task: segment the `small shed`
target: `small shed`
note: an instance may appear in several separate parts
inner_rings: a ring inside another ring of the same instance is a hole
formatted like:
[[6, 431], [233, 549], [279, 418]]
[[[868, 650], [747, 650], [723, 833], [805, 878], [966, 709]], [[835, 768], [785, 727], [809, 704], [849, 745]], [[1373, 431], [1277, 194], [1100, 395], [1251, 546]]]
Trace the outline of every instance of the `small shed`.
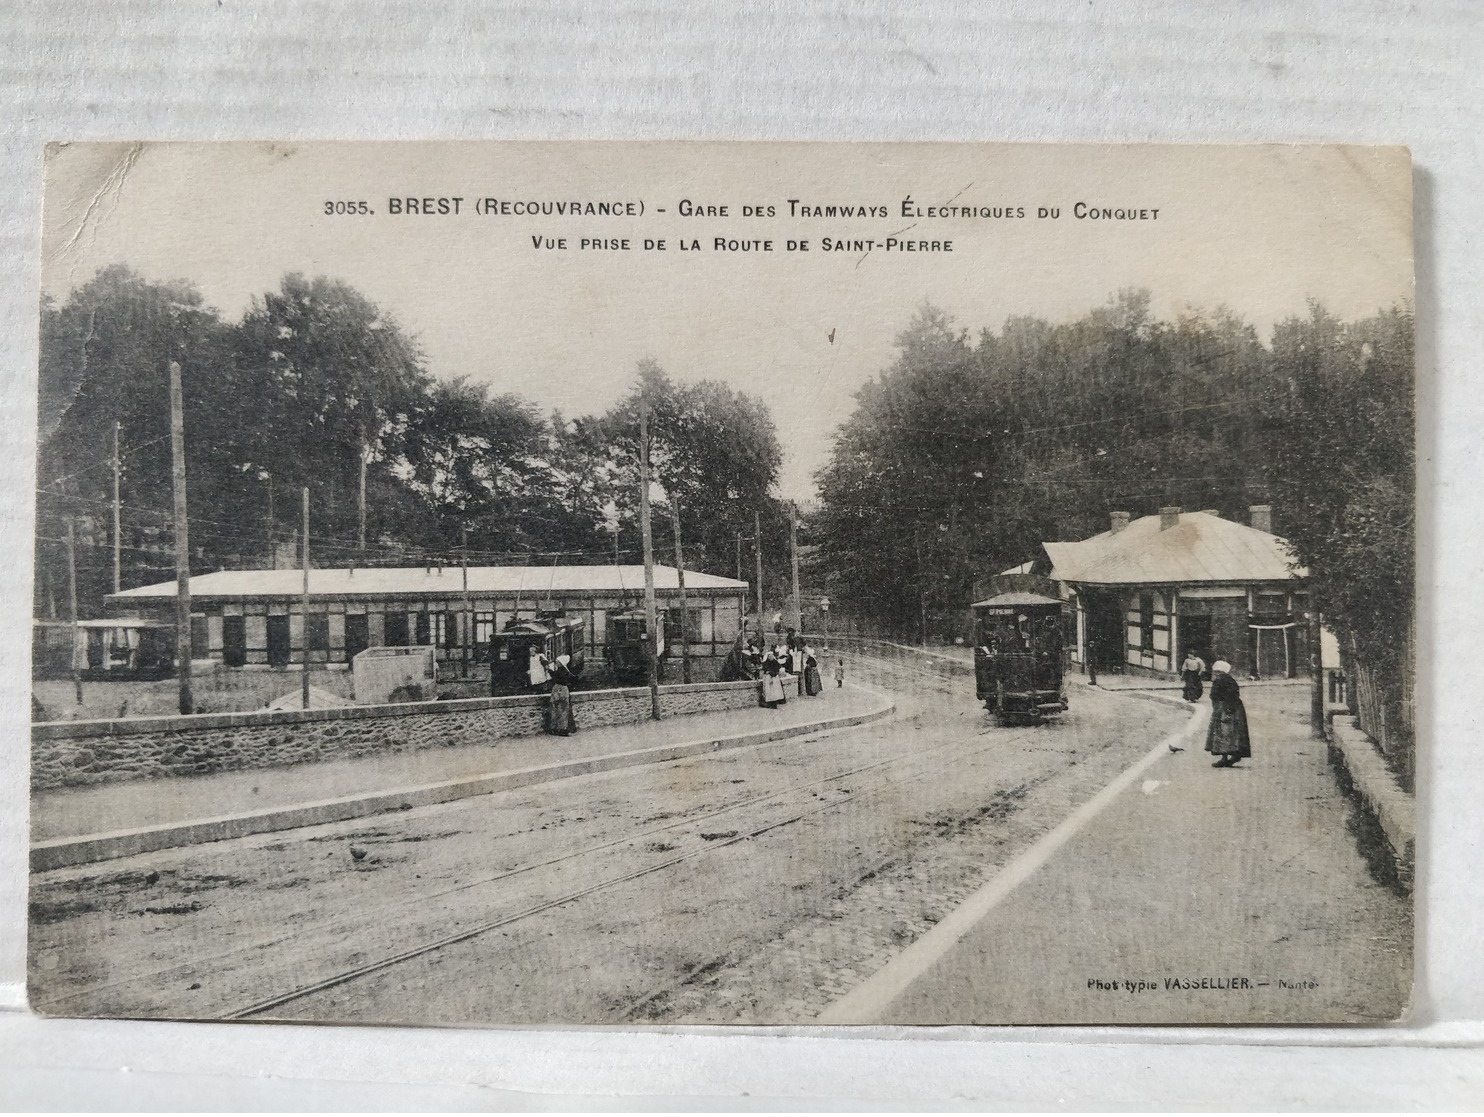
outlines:
[[1046, 542], [1036, 567], [1051, 579], [1075, 616], [1076, 630], [1071, 659], [1101, 671], [1167, 674], [1176, 672], [1183, 655], [1193, 650], [1208, 663], [1223, 658], [1244, 678], [1308, 675], [1307, 572], [1296, 563], [1286, 542], [1271, 531], [1271, 508], [1253, 505], [1250, 524], [1236, 523], [1212, 511], [1188, 512], [1169, 506], [1152, 515], [1134, 519], [1125, 512], [1111, 512], [1109, 530], [1079, 542]]

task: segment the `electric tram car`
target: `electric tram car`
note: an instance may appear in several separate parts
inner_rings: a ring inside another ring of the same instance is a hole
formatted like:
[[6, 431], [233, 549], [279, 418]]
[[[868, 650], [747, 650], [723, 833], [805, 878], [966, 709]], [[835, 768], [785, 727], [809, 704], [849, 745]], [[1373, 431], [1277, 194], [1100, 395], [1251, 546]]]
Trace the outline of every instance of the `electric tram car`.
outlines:
[[[647, 626], [644, 608], [636, 608], [610, 615], [604, 655], [610, 671], [615, 679], [620, 682], [639, 683], [647, 681]], [[664, 615], [660, 612], [659, 655], [657, 665], [657, 677], [663, 680], [665, 664], [669, 651], [665, 630]]]
[[516, 693], [530, 688], [529, 663], [532, 649], [554, 663], [561, 654], [569, 657], [568, 670], [579, 678], [583, 670], [587, 640], [585, 618], [565, 616], [563, 612], [540, 612], [533, 618], [509, 620], [501, 632], [494, 635], [490, 641], [491, 695]]
[[1007, 592], [974, 604], [976, 694], [1000, 725], [1042, 723], [1064, 713], [1068, 706], [1063, 685], [1063, 604], [1055, 599], [1027, 592]]

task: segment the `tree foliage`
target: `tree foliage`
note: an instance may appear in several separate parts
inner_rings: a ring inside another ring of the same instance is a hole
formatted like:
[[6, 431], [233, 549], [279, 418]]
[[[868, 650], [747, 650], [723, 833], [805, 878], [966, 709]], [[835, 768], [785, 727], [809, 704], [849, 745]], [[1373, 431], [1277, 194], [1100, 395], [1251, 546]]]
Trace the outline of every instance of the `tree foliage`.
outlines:
[[[182, 365], [193, 569], [260, 566], [271, 561], [270, 539], [281, 545], [297, 537], [300, 488], [310, 488], [312, 553], [317, 564], [446, 562], [467, 548], [472, 561], [612, 561], [616, 527], [622, 561], [637, 562], [637, 390], [605, 413], [568, 420], [474, 381], [435, 379], [420, 348], [387, 311], [341, 280], [289, 273], [276, 289], [254, 298], [239, 322], [225, 321], [187, 282], [156, 283], [120, 266], [105, 269], [60, 304], [44, 299], [41, 311], [37, 556], [39, 609], [53, 613], [66, 592], [65, 535], [70, 521], [78, 539], [80, 601], [84, 615], [98, 612], [111, 585], [113, 423], [121, 423], [122, 585], [163, 581], [173, 568], [169, 363]], [[660, 554], [669, 551], [667, 506], [680, 503], [689, 567], [731, 573], [735, 531], [750, 530], [753, 509], [767, 509], [775, 537], [779, 520], [770, 495], [782, 455], [764, 404], [712, 381], [678, 386], [650, 364], [638, 375], [653, 403]], [[360, 540], [361, 484], [365, 478], [365, 547]]]
[[1150, 316], [1148, 293], [1126, 290], [1077, 320], [1060, 324], [1020, 316], [973, 338], [938, 309], [925, 306], [898, 339], [898, 359], [858, 392], [856, 411], [837, 433], [831, 459], [818, 476], [822, 503], [813, 525], [827, 586], [845, 608], [907, 635], [919, 634], [926, 613], [954, 632], [978, 580], [1035, 556], [1041, 541], [1084, 538], [1106, 528], [1111, 509], [1142, 515], [1168, 504], [1245, 519], [1250, 503], [1272, 503], [1276, 530], [1291, 541], [1335, 623], [1374, 645], [1394, 641], [1411, 606], [1412, 532], [1411, 317], [1404, 309], [1345, 326], [1315, 307], [1309, 319], [1279, 323], [1269, 347], [1251, 326], [1225, 310], [1161, 321]]

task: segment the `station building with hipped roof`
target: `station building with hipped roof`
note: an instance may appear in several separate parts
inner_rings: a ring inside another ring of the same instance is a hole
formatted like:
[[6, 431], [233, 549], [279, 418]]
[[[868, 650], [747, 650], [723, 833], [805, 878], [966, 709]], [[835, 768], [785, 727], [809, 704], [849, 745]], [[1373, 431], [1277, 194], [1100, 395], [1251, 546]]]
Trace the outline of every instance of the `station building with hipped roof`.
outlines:
[[1011, 579], [1034, 580], [1056, 593], [1067, 605], [1071, 660], [1094, 671], [1160, 675], [1175, 674], [1185, 654], [1193, 650], [1207, 663], [1225, 659], [1239, 678], [1290, 678], [1309, 675], [1308, 572], [1296, 564], [1287, 542], [1272, 532], [1271, 506], [1253, 505], [1246, 524], [1227, 519], [1215, 511], [1183, 512], [1179, 507], [1162, 507], [1157, 514], [1132, 519], [1128, 512], [1111, 511], [1109, 530], [1080, 541], [1043, 543], [1040, 556], [1016, 570]]
[[[492, 636], [514, 621], [554, 612], [586, 619], [589, 656], [601, 663], [613, 616], [644, 606], [644, 569], [642, 565], [526, 566], [312, 567], [308, 573], [308, 610], [304, 608], [304, 572], [292, 569], [224, 570], [190, 576], [193, 659], [215, 661], [227, 667], [302, 665], [306, 650], [310, 664], [345, 665], [367, 647], [431, 645], [439, 661], [478, 663], [487, 658]], [[681, 616], [679, 574], [673, 566], [655, 565], [655, 593], [669, 645], [688, 644], [695, 680], [714, 679], [741, 630], [749, 583], [690, 570], [685, 571], [686, 610]], [[105, 599], [116, 613], [173, 621], [176, 589], [173, 581], [124, 590]]]

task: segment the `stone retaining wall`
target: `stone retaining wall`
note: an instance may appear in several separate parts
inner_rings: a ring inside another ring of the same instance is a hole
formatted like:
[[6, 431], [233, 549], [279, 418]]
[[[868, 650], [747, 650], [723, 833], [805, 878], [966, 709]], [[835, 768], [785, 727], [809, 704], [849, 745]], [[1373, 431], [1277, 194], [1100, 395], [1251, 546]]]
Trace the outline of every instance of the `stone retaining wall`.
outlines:
[[1329, 720], [1330, 760], [1342, 774], [1342, 786], [1357, 797], [1362, 807], [1375, 821], [1384, 837], [1401, 886], [1407, 893], [1412, 891], [1415, 869], [1416, 818], [1414, 797], [1405, 790], [1370, 737], [1355, 725], [1348, 711], [1331, 715]]
[[[269, 711], [96, 721], [36, 723], [32, 727], [32, 785], [34, 790], [140, 779], [167, 778], [442, 747], [481, 744], [496, 739], [542, 734], [545, 696], [519, 696], [313, 710]], [[746, 681], [661, 686], [661, 713], [666, 717], [756, 706], [759, 699], [759, 683]], [[574, 712], [580, 730], [641, 722], [650, 716], [650, 699], [647, 687], [573, 692]]]

